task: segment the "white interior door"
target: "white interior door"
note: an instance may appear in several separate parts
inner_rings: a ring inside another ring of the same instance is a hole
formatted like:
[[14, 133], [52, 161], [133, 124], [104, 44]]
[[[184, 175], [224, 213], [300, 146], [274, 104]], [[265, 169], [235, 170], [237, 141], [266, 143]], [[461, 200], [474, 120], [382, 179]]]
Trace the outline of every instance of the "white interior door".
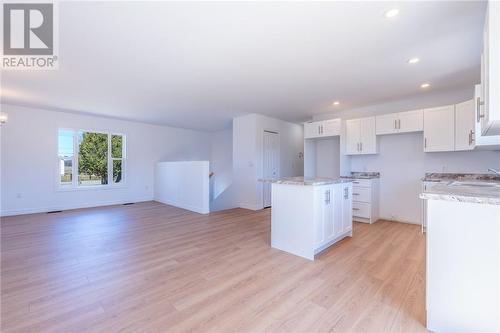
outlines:
[[[279, 134], [274, 132], [264, 131], [263, 142], [263, 178], [279, 178]], [[267, 183], [264, 183], [263, 188], [263, 207], [271, 207], [271, 184]]]

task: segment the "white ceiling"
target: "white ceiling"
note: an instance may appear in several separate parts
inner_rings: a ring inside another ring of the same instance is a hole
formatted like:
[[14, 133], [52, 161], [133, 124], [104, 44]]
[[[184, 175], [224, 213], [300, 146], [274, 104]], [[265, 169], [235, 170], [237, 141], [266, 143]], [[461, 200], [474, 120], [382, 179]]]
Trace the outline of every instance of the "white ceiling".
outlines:
[[[481, 35], [485, 9], [485, 2], [433, 2], [138, 2], [66, 2], [60, 4], [60, 68], [56, 71], [3, 71], [2, 76], [2, 102], [46, 107], [204, 130], [217, 130], [225, 127], [234, 116], [255, 112], [291, 121], [305, 120], [314, 114], [384, 102], [432, 92], [450, 90], [471, 86], [479, 77]], [[393, 19], [384, 18], [384, 11], [397, 7], [401, 13]], [[405, 60], [415, 56], [422, 60], [416, 65], [408, 65]], [[426, 92], [419, 89], [420, 83], [429, 81], [432, 85]], [[340, 107], [332, 107], [332, 101], [341, 100]]]

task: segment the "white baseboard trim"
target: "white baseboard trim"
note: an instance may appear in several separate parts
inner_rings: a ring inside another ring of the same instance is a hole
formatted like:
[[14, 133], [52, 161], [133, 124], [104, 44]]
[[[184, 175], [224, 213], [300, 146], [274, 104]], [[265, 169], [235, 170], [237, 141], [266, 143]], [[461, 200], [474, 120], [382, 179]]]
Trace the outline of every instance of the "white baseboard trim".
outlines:
[[188, 210], [198, 213], [203, 214], [208, 214], [210, 209], [206, 208], [200, 207], [187, 204], [169, 200], [162, 200], [158, 198], [154, 198], [154, 202], [155, 201], [168, 205], [169, 205]]
[[263, 209], [263, 207], [262, 205], [254, 204], [243, 203], [239, 203], [238, 206], [240, 208], [251, 210], [255, 210], [254, 211]]
[[63, 211], [77, 209], [87, 208], [91, 208], [115, 205], [119, 205], [132, 202], [136, 203], [140, 202], [153, 201], [153, 197], [144, 197], [142, 198], [133, 199], [129, 200], [119, 200], [107, 201], [96, 203], [82, 203], [69, 205], [57, 206], [44, 207], [36, 208], [28, 208], [16, 210], [9, 210], [0, 212], [0, 217], [3, 217], [29, 214], [44, 213], [52, 211]]

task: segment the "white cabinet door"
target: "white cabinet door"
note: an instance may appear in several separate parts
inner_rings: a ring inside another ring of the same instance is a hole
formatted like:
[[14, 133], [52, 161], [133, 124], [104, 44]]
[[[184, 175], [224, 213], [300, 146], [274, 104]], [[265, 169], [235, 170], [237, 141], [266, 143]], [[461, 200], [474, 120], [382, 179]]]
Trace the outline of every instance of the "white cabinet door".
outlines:
[[317, 122], [309, 122], [304, 124], [304, 138], [312, 138], [319, 137], [320, 135], [320, 129]]
[[315, 245], [319, 246], [324, 243], [327, 239], [327, 234], [332, 233], [329, 229], [333, 229], [333, 205], [332, 201], [333, 199], [331, 186], [322, 186], [317, 189], [319, 191], [319, 195], [317, 196], [321, 202], [319, 204], [321, 208], [321, 217], [317, 220], [318, 224], [315, 229]]
[[424, 152], [454, 151], [455, 129], [454, 123], [455, 111], [454, 105], [445, 106], [424, 110]]
[[343, 185], [345, 184], [336, 184], [334, 187], [334, 201], [333, 199], [334, 208], [333, 206], [334, 212], [334, 233], [331, 239], [332, 239], [343, 233], [343, 211], [342, 213], [344, 196]]
[[482, 88], [480, 84], [475, 86], [475, 99], [474, 97], [475, 116], [474, 143], [475, 147], [482, 147], [493, 148], [497, 149], [500, 148], [500, 135], [495, 135], [483, 136], [481, 129], [481, 117], [483, 106], [480, 102], [483, 100], [482, 95]]
[[455, 105], [455, 150], [472, 150], [474, 147], [474, 139], [475, 117], [475, 105], [474, 100], [471, 100], [461, 103]]
[[346, 121], [346, 154], [359, 154], [360, 152], [359, 146], [360, 146], [360, 119], [352, 119]]
[[373, 154], [377, 153], [376, 136], [376, 122], [375, 117], [370, 117], [366, 118], [360, 118], [360, 150], [361, 154]]
[[342, 198], [342, 232], [344, 232], [352, 230], [352, 184], [348, 183], [347, 183], [343, 185]]
[[328, 195], [327, 196], [327, 201], [325, 201], [324, 215], [325, 221], [324, 227], [325, 229], [324, 233], [325, 235], [325, 243], [333, 239], [335, 230], [334, 227], [335, 218], [334, 217], [334, 211], [335, 199], [334, 186], [332, 185], [327, 187], [327, 191]]
[[320, 126], [322, 126], [321, 129], [322, 137], [336, 136], [340, 135], [341, 121], [340, 119], [332, 119], [330, 120], [322, 121]]
[[397, 116], [396, 112], [392, 114], [388, 114], [384, 115], [376, 116], [376, 134], [378, 135], [391, 134], [396, 133]]
[[500, 1], [488, 1], [488, 7], [486, 15], [483, 36], [483, 46], [481, 76], [481, 84], [483, 91], [482, 95], [483, 99], [483, 112], [481, 115], [481, 131], [484, 136], [496, 135], [500, 135], [500, 75], [497, 74], [500, 73]]
[[414, 132], [423, 131], [423, 110], [416, 110], [403, 112], [398, 113], [398, 118], [396, 124], [398, 132], [402, 133], [409, 132]]

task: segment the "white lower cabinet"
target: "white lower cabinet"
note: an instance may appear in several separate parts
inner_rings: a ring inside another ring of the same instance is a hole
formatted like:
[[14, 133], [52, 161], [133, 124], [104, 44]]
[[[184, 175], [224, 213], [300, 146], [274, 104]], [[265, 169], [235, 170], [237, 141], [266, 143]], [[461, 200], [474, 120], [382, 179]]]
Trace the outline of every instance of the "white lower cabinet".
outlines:
[[335, 242], [340, 238], [344, 237], [352, 232], [352, 183], [341, 183], [337, 184], [319, 186], [315, 187], [315, 192], [317, 211], [320, 212], [315, 220], [315, 253], [318, 253]]
[[352, 197], [353, 195], [352, 206], [352, 210], [353, 220], [372, 224], [378, 220], [379, 210], [379, 178], [373, 178], [371, 179], [355, 179], [353, 182]]

